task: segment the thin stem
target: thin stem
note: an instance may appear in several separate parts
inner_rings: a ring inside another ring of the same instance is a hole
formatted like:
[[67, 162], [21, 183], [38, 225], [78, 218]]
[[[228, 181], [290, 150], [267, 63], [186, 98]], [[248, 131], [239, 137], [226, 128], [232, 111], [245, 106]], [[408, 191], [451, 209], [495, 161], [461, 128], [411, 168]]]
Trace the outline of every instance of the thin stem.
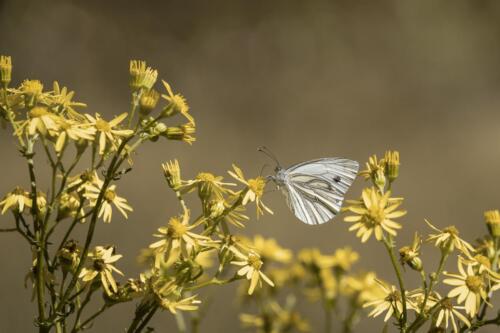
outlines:
[[187, 330], [184, 318], [182, 312], [178, 311], [175, 314], [176, 321], [179, 333], [186, 333], [187, 331]]
[[74, 332], [78, 332], [80, 330], [85, 329], [86, 325], [87, 325], [100, 315], [111, 306], [104, 304], [100, 309], [79, 325], [76, 328], [76, 330], [73, 330], [72, 333]]
[[396, 274], [400, 289], [401, 296], [403, 308], [402, 318], [401, 316], [400, 320], [401, 328], [402, 332], [406, 332], [407, 315], [406, 292], [401, 272], [393, 251], [392, 238], [389, 234], [389, 239], [384, 237], [383, 242], [390, 258], [393, 267]]
[[76, 332], [80, 329], [77, 329], [77, 327], [80, 327], [84, 325], [80, 325], [79, 321], [82, 314], [83, 310], [88, 303], [90, 302], [92, 294], [96, 290], [90, 286], [85, 298], [82, 303], [77, 312], [73, 328], [71, 332]]
[[0, 232], [14, 232], [18, 231], [18, 228], [0, 228]]
[[[142, 321], [135, 331], [134, 333], [140, 333], [146, 326], [152, 318], [158, 309], [158, 305], [155, 305], [146, 316]], [[178, 313], [180, 313], [179, 311]]]

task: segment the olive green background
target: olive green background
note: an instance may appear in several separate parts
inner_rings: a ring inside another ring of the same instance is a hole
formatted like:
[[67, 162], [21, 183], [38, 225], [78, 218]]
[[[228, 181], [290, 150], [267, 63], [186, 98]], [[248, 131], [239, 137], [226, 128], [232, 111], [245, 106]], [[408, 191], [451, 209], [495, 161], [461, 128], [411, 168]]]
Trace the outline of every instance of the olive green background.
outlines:
[[[396, 149], [402, 153], [401, 179], [395, 184], [394, 193], [404, 197], [408, 215], [402, 220], [405, 227], [398, 238], [398, 245], [409, 243], [415, 230], [428, 231], [422, 219], [427, 218], [440, 226], [455, 224], [470, 242], [485, 232], [482, 211], [500, 207], [500, 1], [389, 0], [385, 1], [141, 1], [0, 1], [0, 53], [13, 56], [15, 84], [25, 78], [40, 79], [49, 87], [54, 79], [77, 91], [76, 99], [89, 103], [88, 112], [99, 112], [108, 116], [129, 110], [128, 59], [144, 59], [188, 99], [198, 126], [197, 141], [192, 147], [178, 142], [160, 142], [144, 145], [135, 159], [134, 169], [118, 185], [119, 193], [129, 199], [135, 210], [128, 222], [116, 217], [110, 225], [99, 224], [96, 242], [104, 244], [114, 243], [125, 257], [117, 266], [129, 275], [137, 275], [136, 253], [152, 241], [151, 234], [179, 209], [163, 180], [159, 163], [178, 157], [185, 177], [194, 177], [199, 170], [224, 174], [234, 161], [250, 175], [256, 175], [269, 160], [255, 149], [264, 143], [274, 151], [284, 165], [319, 157], [342, 156], [365, 162], [370, 154]], [[348, 245], [360, 252], [362, 258], [356, 267], [377, 270], [383, 278], [395, 282], [382, 246], [372, 240], [362, 246], [339, 217], [335, 222], [315, 227], [304, 226], [289, 212], [279, 192], [271, 192], [265, 198], [276, 214], [248, 223], [245, 234], [263, 233], [289, 248], [318, 247], [327, 252]], [[31, 291], [23, 288], [23, 276], [30, 266], [31, 256], [22, 239], [15, 234], [0, 234], [0, 332], [32, 332], [35, 305], [29, 302]], [[240, 332], [232, 287], [211, 289], [212, 300], [202, 332]], [[8, 131], [1, 131], [0, 193], [5, 193], [18, 184], [28, 187], [27, 170]], [[132, 316], [133, 304], [115, 308], [98, 320], [92, 332], [122, 332]], [[168, 312], [158, 314], [153, 322], [158, 332], [175, 332], [175, 325]], [[320, 331], [321, 309], [300, 299], [316, 330]], [[424, 249], [425, 266], [432, 271], [439, 254], [427, 245]], [[380, 331], [381, 318], [359, 325], [358, 332]], [[356, 199], [364, 183], [360, 178], [347, 196]], [[41, 179], [46, 161], [41, 157], [37, 161]], [[0, 224], [7, 227], [12, 222], [8, 215], [0, 217]], [[417, 287], [416, 274], [407, 270], [406, 276]]]

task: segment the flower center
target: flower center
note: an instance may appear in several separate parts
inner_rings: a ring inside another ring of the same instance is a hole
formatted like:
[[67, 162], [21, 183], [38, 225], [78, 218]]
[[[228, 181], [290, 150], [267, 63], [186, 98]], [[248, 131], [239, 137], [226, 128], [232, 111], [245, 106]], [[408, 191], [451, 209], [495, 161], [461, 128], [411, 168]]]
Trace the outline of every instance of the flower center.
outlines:
[[102, 132], [107, 132], [111, 131], [111, 127], [108, 122], [102, 119], [97, 119], [96, 122], [95, 127], [96, 125], [96, 129]]
[[367, 216], [370, 223], [376, 225], [381, 224], [383, 220], [384, 222], [385, 216], [385, 212], [383, 208], [378, 205], [373, 204], [368, 210], [368, 214]]
[[49, 114], [49, 113], [45, 107], [34, 107], [29, 113], [31, 118], [35, 118], [45, 116]]
[[263, 195], [265, 186], [266, 185], [265, 181], [263, 177], [256, 177], [258, 178], [248, 180], [248, 185], [249, 189], [253, 191], [256, 195], [257, 197], [261, 197]]
[[481, 278], [477, 276], [468, 276], [465, 281], [466, 284], [469, 290], [475, 293], [479, 293], [482, 288], [483, 283]]
[[105, 265], [104, 260], [100, 259], [95, 259], [93, 263], [93, 267], [95, 270], [100, 272], [101, 271], [105, 268]]
[[441, 301], [441, 305], [443, 309], [448, 310], [453, 310], [453, 304], [450, 299], [445, 299]]
[[116, 197], [116, 194], [114, 190], [110, 189], [109, 189], [105, 191], [104, 197], [109, 203], [113, 202]]
[[263, 263], [262, 262], [260, 259], [259, 255], [258, 255], [254, 253], [250, 253], [248, 256], [248, 265], [252, 267], [256, 270], [260, 270], [261, 267]]
[[204, 172], [202, 172], [198, 174], [196, 178], [201, 181], [206, 182], [214, 182], [216, 180], [214, 175], [210, 173]]
[[171, 218], [169, 222], [168, 230], [167, 235], [174, 238], [179, 238], [183, 236], [187, 231], [188, 230], [186, 225], [182, 224], [180, 220], [177, 218]]
[[443, 229], [443, 232], [446, 233], [450, 234], [453, 237], [458, 237], [459, 233], [458, 229], [455, 226], [451, 225], [453, 226], [449, 226]]

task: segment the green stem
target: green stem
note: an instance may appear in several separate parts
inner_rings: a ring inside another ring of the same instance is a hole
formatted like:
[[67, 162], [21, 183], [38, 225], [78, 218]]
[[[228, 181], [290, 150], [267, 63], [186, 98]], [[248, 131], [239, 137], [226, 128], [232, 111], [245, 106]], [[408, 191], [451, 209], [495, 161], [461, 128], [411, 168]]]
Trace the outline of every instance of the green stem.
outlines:
[[76, 330], [73, 330], [72, 333], [75, 332], [77, 332], [83, 329], [85, 329], [85, 326], [92, 322], [92, 321], [100, 315], [111, 306], [104, 304], [101, 308], [87, 319], [81, 323], [81, 324], [76, 327]]
[[401, 296], [402, 301], [403, 309], [402, 317], [400, 319], [401, 331], [406, 332], [407, 315], [406, 292], [400, 268], [398, 264], [395, 256], [393, 250], [392, 240], [392, 236], [389, 235], [389, 239], [384, 237], [383, 242], [390, 258], [393, 267], [396, 274], [399, 285]]

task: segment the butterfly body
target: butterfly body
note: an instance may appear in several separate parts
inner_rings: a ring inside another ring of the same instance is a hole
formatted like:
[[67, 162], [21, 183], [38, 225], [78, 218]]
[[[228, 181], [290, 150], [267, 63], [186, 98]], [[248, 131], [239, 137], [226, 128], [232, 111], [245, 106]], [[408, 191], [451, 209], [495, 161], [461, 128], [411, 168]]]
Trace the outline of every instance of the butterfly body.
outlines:
[[344, 195], [352, 184], [358, 172], [359, 166], [358, 162], [352, 160], [341, 158], [324, 158], [315, 160], [299, 163], [285, 169], [277, 167], [275, 176], [269, 176], [286, 197], [288, 205], [297, 218], [303, 222], [310, 225], [322, 224], [331, 220], [339, 213], [344, 199]]

